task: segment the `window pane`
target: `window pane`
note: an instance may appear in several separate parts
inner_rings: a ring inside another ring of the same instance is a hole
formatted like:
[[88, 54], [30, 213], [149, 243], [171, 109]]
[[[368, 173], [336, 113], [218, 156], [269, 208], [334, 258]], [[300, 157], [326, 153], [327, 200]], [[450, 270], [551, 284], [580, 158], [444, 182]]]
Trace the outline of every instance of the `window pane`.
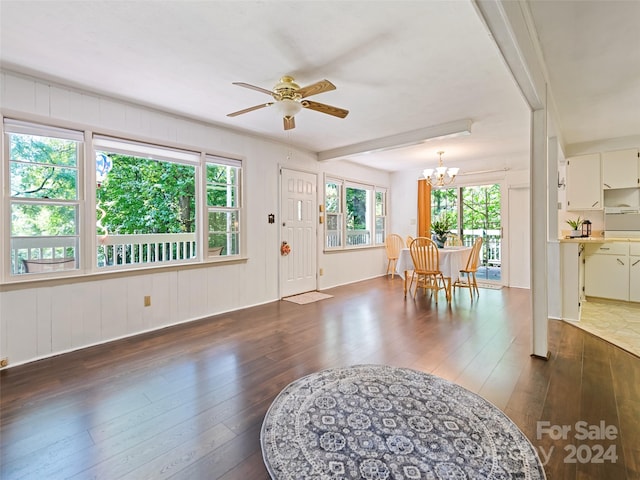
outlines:
[[327, 213], [338, 213], [341, 211], [340, 192], [340, 185], [336, 183], [332, 182], [327, 182], [325, 188], [325, 207]]
[[[457, 188], [449, 188], [447, 189], [433, 189], [431, 195], [431, 222], [433, 222], [447, 216], [454, 225], [458, 225], [457, 193]], [[456, 226], [452, 230], [453, 231], [457, 230]]]
[[229, 211], [220, 211], [210, 210], [208, 216], [208, 245], [209, 255], [235, 255], [239, 254], [239, 212], [235, 210]]
[[338, 214], [326, 214], [326, 247], [338, 247], [342, 246], [342, 234], [341, 223], [342, 215]]
[[384, 192], [378, 191], [376, 191], [376, 200], [375, 211], [376, 216], [380, 216], [385, 215], [385, 204], [384, 200], [385, 196]]
[[386, 232], [386, 217], [376, 217], [376, 244], [384, 244], [386, 235], [385, 230]]
[[12, 197], [57, 199], [72, 200], [77, 199], [77, 169], [58, 167], [39, 164], [18, 162], [10, 162], [11, 194]]
[[369, 191], [365, 189], [350, 186], [345, 189], [347, 216], [346, 220], [347, 238], [347, 245], [367, 245], [371, 244], [371, 230], [369, 209]]
[[77, 268], [78, 250], [78, 158], [81, 143], [76, 140], [54, 138], [28, 133], [8, 133], [10, 195], [13, 200], [10, 205], [10, 251], [9, 256], [12, 276], [28, 273], [47, 273]]
[[97, 263], [99, 267], [122, 265], [149, 264], [194, 259], [197, 254], [196, 241], [195, 166], [104, 151], [98, 151], [96, 157], [96, 169], [99, 174], [96, 192], [96, 232], [98, 236]]
[[26, 162], [31, 162], [54, 165], [69, 166], [77, 166], [77, 147], [78, 143], [74, 141], [30, 135], [20, 134], [10, 134], [10, 154], [11, 160], [18, 160]]
[[112, 167], [96, 192], [97, 214], [103, 229], [98, 229], [98, 234], [141, 234], [195, 232], [195, 170], [193, 166], [153, 160], [104, 152], [98, 152], [109, 156], [112, 162]]
[[386, 233], [386, 190], [376, 190], [375, 195], [375, 213], [376, 217], [375, 224], [375, 243], [380, 245], [385, 243]]
[[235, 207], [239, 206], [238, 192], [239, 168], [225, 165], [207, 164], [207, 204], [210, 206]]
[[11, 235], [24, 237], [39, 236], [72, 236], [77, 234], [77, 207], [74, 205], [60, 205], [29, 203], [13, 203], [11, 206]]

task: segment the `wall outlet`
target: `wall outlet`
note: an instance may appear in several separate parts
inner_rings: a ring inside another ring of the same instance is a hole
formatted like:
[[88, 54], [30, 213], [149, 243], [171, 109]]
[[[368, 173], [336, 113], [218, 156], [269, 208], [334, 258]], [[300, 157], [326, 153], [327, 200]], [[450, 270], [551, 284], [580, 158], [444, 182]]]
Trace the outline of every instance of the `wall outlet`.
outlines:
[[324, 270], [325, 269], [321, 268], [319, 270], [319, 274], [321, 277], [324, 273]]
[[2, 368], [7, 367], [9, 363], [8, 358], [5, 357], [5, 358], [0, 359], [0, 368]]
[[144, 299], [144, 306], [146, 307], [151, 306], [151, 297], [149, 296], [145, 296]]

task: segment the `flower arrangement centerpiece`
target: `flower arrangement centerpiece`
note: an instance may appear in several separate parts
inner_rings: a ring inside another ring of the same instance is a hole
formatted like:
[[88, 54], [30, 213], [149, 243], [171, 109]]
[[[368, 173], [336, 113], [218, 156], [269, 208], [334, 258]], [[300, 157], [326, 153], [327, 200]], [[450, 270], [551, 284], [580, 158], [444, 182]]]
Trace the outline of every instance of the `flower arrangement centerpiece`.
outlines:
[[439, 248], [443, 248], [447, 239], [447, 236], [455, 225], [455, 223], [451, 215], [446, 213], [442, 213], [437, 220], [433, 221], [431, 225], [431, 230], [433, 233], [432, 238], [436, 244]]

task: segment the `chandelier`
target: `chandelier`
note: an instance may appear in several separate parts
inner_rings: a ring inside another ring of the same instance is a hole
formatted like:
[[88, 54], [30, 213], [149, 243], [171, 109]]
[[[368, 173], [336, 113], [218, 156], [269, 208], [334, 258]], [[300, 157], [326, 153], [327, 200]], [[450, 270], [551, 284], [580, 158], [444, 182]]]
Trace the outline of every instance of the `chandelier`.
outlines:
[[423, 172], [424, 177], [430, 186], [441, 187], [453, 183], [457, 174], [458, 174], [459, 168], [453, 167], [448, 168], [444, 166], [441, 158], [444, 151], [438, 151], [439, 159], [439, 166], [435, 170], [431, 168], [425, 169]]

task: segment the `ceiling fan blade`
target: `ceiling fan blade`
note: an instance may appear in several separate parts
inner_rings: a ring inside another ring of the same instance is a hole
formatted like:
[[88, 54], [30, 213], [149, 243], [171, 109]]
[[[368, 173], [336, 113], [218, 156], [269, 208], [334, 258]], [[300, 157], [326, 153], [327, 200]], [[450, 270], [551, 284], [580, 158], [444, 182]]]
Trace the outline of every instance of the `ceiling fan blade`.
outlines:
[[233, 82], [233, 84], [239, 86], [250, 89], [265, 93], [271, 96], [273, 95], [273, 92], [269, 90], [243, 82]]
[[226, 115], [229, 117], [233, 117], [246, 113], [262, 108], [267, 107], [271, 105], [275, 102], [270, 102], [268, 103], [262, 104], [251, 107], [238, 111], [228, 114]]
[[286, 116], [284, 117], [283, 118], [284, 124], [284, 128], [285, 130], [289, 130], [295, 128], [295, 118], [292, 116]]
[[303, 107], [323, 113], [335, 116], [340, 118], [344, 118], [348, 115], [349, 111], [344, 109], [320, 103], [307, 100], [303, 100], [301, 103]]
[[331, 82], [325, 79], [297, 90], [297, 93], [301, 95], [301, 99], [309, 96], [314, 95], [328, 91], [335, 90], [336, 88]]

